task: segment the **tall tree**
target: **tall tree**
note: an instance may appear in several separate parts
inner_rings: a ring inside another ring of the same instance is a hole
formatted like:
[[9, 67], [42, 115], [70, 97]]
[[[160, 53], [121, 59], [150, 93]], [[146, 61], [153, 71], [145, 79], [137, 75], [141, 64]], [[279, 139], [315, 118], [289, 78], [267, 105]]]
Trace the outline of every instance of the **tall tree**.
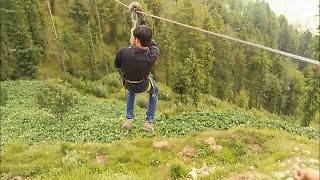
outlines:
[[205, 74], [203, 71], [203, 65], [201, 64], [201, 60], [196, 57], [193, 49], [189, 49], [190, 53], [189, 57], [185, 59], [185, 66], [188, 67], [188, 70], [187, 70], [189, 78], [191, 79], [191, 83], [189, 88], [189, 92], [193, 100], [193, 104], [197, 106], [197, 105], [199, 101], [199, 96], [201, 92], [200, 90], [203, 89], [204, 83], [205, 83], [204, 80]]
[[306, 86], [305, 86], [303, 95], [301, 98], [302, 103], [301, 112], [303, 113], [301, 121], [301, 125], [306, 127], [310, 125], [311, 121], [314, 119], [316, 114], [319, 113], [320, 105], [320, 78], [317, 76], [315, 68], [313, 68], [308, 72], [306, 80]]
[[6, 18], [6, 28], [8, 35], [8, 37], [12, 44], [12, 49], [16, 64], [18, 68], [15, 72], [19, 76], [24, 76], [34, 78], [36, 77], [37, 67], [39, 64], [41, 55], [41, 51], [38, 47], [34, 47], [31, 34], [28, 30], [28, 25], [27, 27], [25, 16], [25, 12], [23, 8], [23, 2], [19, 1], [7, 0], [5, 6], [6, 12], [2, 18]]

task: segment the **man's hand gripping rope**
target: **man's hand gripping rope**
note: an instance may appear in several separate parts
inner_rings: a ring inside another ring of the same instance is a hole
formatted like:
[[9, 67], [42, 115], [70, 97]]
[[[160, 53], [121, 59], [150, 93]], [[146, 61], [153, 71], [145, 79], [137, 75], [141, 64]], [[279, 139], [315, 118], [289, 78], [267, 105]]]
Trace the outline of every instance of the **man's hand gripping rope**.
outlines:
[[144, 15], [138, 12], [143, 12], [143, 10], [141, 6], [138, 2], [132, 2], [129, 6], [129, 8], [132, 14], [132, 22], [131, 35], [130, 42], [132, 46], [134, 43], [134, 39], [133, 32], [135, 28], [139, 25], [146, 25], [146, 22], [145, 15]]

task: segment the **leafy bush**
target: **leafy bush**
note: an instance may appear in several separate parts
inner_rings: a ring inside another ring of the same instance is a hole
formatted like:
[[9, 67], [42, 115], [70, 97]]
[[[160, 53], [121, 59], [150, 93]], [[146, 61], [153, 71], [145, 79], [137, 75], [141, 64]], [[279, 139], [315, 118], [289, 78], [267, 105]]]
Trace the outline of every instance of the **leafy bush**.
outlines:
[[171, 88], [164, 84], [160, 82], [157, 82], [157, 84], [159, 88], [159, 96], [158, 94], [159, 100], [169, 101], [173, 99], [174, 95], [173, 90], [172, 92]]
[[93, 93], [96, 97], [105, 98], [107, 97], [107, 91], [105, 87], [101, 85], [98, 85], [94, 86], [92, 91]]
[[147, 108], [148, 106], [148, 100], [147, 95], [143, 94], [139, 94], [137, 95], [135, 101], [136, 99], [136, 103], [139, 107], [143, 108]]
[[[146, 133], [140, 128], [133, 128], [132, 133], [126, 134], [120, 131], [121, 121], [125, 111], [125, 107], [124, 103], [116, 100], [111, 101], [98, 99], [91, 96], [80, 96], [78, 104], [64, 118], [64, 123], [53, 123], [54, 117], [47, 112], [42, 110], [38, 110], [38, 105], [34, 95], [39, 94], [43, 89], [43, 82], [35, 81], [5, 81], [2, 85], [10, 94], [10, 101], [8, 101], [5, 108], [1, 108], [2, 119], [1, 117], [2, 129], [1, 146], [3, 146], [15, 137], [18, 137], [29, 145], [37, 144], [42, 141], [51, 141], [59, 140], [71, 142], [95, 142], [108, 143], [122, 139], [132, 139], [136, 137], [153, 137], [153, 134]], [[288, 132], [292, 134], [305, 136], [316, 140], [320, 139], [319, 131], [311, 128], [305, 128], [288, 123], [268, 119], [264, 120], [249, 113], [238, 112], [222, 110], [210, 110], [212, 111], [190, 112], [183, 112], [177, 115], [166, 116], [162, 113], [156, 112], [156, 117], [155, 121], [157, 131], [161, 137], [178, 137], [197, 132], [209, 130], [224, 130], [240, 126], [259, 129], [274, 129]], [[145, 114], [145, 109], [135, 108], [136, 118], [143, 118]], [[146, 107], [148, 94], [143, 94], [141, 98], [145, 98], [143, 107]], [[124, 97], [123, 92], [119, 92], [119, 96]], [[234, 153], [230, 152], [231, 156]]]
[[106, 86], [112, 91], [110, 92], [115, 92], [116, 90], [121, 88], [123, 85], [121, 81], [121, 78], [119, 74], [117, 73], [114, 73], [110, 74], [101, 79], [100, 82], [101, 83]]
[[170, 166], [170, 177], [174, 180], [179, 179], [185, 177], [186, 173], [186, 170], [181, 163], [175, 163], [177, 162], [173, 163]]
[[236, 96], [235, 100], [235, 104], [242, 108], [246, 109], [247, 111], [249, 104], [249, 97], [246, 91], [244, 90], [242, 90], [238, 93], [240, 94]]
[[77, 102], [77, 97], [74, 91], [67, 88], [67, 87], [54, 83], [46, 83], [41, 91], [42, 92], [39, 92], [37, 97], [37, 101], [40, 106], [40, 107], [45, 108], [49, 110], [60, 120], [62, 120], [64, 116]]
[[0, 106], [4, 106], [6, 103], [8, 99], [8, 95], [6, 89], [5, 89], [1, 87], [0, 90]]
[[91, 89], [91, 88], [87, 82], [81, 79], [75, 77], [71, 75], [67, 75], [64, 80], [72, 85], [72, 87], [76, 88], [76, 89], [85, 93], [90, 93]]
[[201, 158], [209, 156], [214, 153], [214, 151], [210, 146], [210, 145], [202, 143], [200, 143], [196, 145], [197, 153], [197, 157], [200, 157]]
[[167, 115], [175, 114], [177, 112], [177, 108], [178, 109], [176, 104], [172, 101], [164, 101], [160, 100], [157, 102], [157, 106], [156, 106], [159, 111]]

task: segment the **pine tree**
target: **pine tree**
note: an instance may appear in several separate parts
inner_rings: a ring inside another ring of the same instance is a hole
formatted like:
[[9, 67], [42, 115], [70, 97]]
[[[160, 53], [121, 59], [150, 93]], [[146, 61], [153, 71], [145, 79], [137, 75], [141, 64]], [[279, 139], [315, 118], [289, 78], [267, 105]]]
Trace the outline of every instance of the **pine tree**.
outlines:
[[203, 65], [201, 64], [201, 60], [196, 58], [195, 53], [193, 49], [189, 49], [190, 53], [189, 57], [185, 59], [185, 66], [188, 67], [187, 73], [191, 81], [190, 85], [189, 92], [190, 95], [193, 100], [193, 104], [197, 106], [197, 105], [199, 101], [199, 96], [203, 87], [205, 83], [205, 74], [203, 69]]
[[36, 74], [41, 57], [41, 50], [39, 47], [35, 47], [32, 38], [32, 36], [29, 31], [26, 23], [25, 12], [23, 8], [23, 2], [21, 1], [7, 0], [6, 5], [7, 11], [2, 18], [6, 19], [6, 29], [8, 33], [8, 39], [11, 41], [12, 45], [13, 56], [18, 67], [16, 70], [17, 76], [22, 76], [34, 78], [36, 77]]
[[320, 104], [320, 78], [317, 76], [315, 68], [313, 68], [308, 72], [306, 80], [306, 86], [305, 86], [303, 95], [301, 98], [302, 103], [303, 101], [301, 108], [301, 112], [303, 113], [301, 121], [301, 125], [305, 127], [308, 127], [313, 119], [318, 112], [319, 114]]

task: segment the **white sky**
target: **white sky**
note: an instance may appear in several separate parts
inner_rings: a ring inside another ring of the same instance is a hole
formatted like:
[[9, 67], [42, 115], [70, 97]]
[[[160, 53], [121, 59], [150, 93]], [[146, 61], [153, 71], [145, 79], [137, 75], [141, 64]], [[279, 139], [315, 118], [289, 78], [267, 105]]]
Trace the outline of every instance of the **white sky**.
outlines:
[[312, 30], [314, 32], [316, 32], [316, 30], [319, 25], [319, 13], [319, 0], [265, 0], [269, 3], [272, 10], [278, 14], [284, 14], [287, 18], [289, 21], [289, 23], [293, 24], [299, 27], [304, 30], [308, 28]]

